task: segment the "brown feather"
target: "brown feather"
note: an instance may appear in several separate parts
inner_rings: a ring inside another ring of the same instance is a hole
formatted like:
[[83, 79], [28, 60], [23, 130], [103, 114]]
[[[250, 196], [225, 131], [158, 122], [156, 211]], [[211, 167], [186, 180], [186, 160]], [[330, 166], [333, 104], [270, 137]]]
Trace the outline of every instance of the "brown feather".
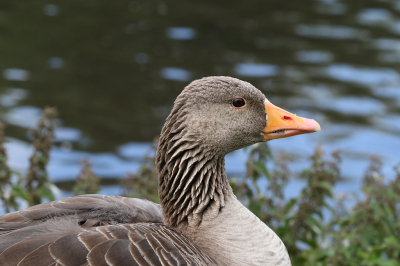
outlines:
[[108, 240], [106, 241], [101, 243], [94, 247], [89, 253], [87, 257], [87, 259], [89, 263], [89, 265], [96, 266], [109, 266], [104, 256], [107, 252], [111, 246], [113, 244], [119, 240]]
[[98, 232], [94, 231], [87, 231], [80, 233], [78, 237], [79, 239], [85, 246], [88, 250], [91, 250], [97, 245], [108, 240], [104, 235]]
[[11, 246], [1, 253], [0, 258], [0, 265], [16, 265], [28, 255], [32, 252], [41, 247], [53, 241], [60, 236], [37, 235], [33, 235], [33, 236], [26, 238]]
[[28, 266], [37, 265], [35, 266], [44, 265], [49, 265], [56, 262], [55, 261], [48, 250], [48, 248], [51, 243], [48, 243], [38, 248], [30, 253], [19, 262], [18, 266]]
[[105, 258], [108, 264], [112, 266], [139, 266], [139, 264], [135, 261], [130, 252], [129, 246], [131, 242], [128, 240], [118, 240], [110, 246], [105, 256]]
[[82, 265], [87, 262], [86, 258], [88, 251], [84, 245], [80, 242], [78, 238], [78, 234], [70, 234], [72, 235], [67, 235], [60, 238], [53, 243], [49, 246], [49, 250], [52, 257], [59, 263], [65, 266], [73, 266]]

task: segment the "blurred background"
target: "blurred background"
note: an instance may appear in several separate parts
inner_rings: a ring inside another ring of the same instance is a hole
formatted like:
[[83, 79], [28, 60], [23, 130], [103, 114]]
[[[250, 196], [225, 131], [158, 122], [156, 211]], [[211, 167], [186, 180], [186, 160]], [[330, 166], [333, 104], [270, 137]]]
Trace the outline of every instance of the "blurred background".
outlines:
[[[380, 155], [384, 163], [384, 172], [391, 175], [393, 165], [400, 161], [400, 7], [400, 1], [378, 0], [346, 0], [228, 1], [221, 3], [214, 1], [89, 0], [49, 1], [0, 1], [0, 118], [7, 126], [5, 133], [9, 140], [6, 146], [10, 167], [25, 173], [33, 150], [26, 129], [35, 126], [45, 106], [58, 107], [60, 127], [56, 131], [56, 147], [52, 149], [48, 168], [50, 177], [62, 190], [58, 197], [71, 196], [68, 185], [79, 173], [82, 159], [87, 158], [92, 164], [93, 171], [105, 180], [100, 194], [121, 194], [117, 179], [129, 172], [136, 172], [153, 140], [159, 133], [177, 95], [191, 80], [213, 75], [233, 76], [249, 82], [264, 92], [270, 102], [299, 115], [315, 119], [322, 125], [322, 132], [269, 142], [273, 153], [287, 152], [295, 162], [291, 166], [293, 172], [301, 170], [318, 143], [322, 143], [326, 151], [343, 150], [342, 174], [345, 178], [334, 188], [339, 192], [357, 192], [360, 188], [360, 180], [370, 155]], [[243, 176], [247, 150], [228, 154], [226, 161], [228, 175]], [[305, 182], [294, 179], [289, 182], [288, 193], [298, 193]]]

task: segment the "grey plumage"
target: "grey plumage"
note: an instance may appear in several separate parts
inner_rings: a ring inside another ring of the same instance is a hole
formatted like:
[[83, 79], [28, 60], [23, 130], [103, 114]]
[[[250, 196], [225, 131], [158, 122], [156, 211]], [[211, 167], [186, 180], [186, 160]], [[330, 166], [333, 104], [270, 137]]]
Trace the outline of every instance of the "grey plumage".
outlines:
[[[0, 216], [0, 265], [75, 265], [208, 265], [290, 265], [290, 260], [283, 244], [274, 232], [243, 206], [234, 196], [225, 172], [224, 157], [228, 152], [265, 140], [261, 132], [266, 125], [265, 95], [248, 83], [230, 77], [210, 77], [191, 82], [178, 97], [161, 133], [156, 159], [159, 182], [159, 194], [161, 206], [145, 200], [111, 196], [91, 195], [77, 196], [31, 207], [21, 211]], [[246, 101], [246, 108], [238, 109], [232, 107], [232, 100], [242, 96]]]

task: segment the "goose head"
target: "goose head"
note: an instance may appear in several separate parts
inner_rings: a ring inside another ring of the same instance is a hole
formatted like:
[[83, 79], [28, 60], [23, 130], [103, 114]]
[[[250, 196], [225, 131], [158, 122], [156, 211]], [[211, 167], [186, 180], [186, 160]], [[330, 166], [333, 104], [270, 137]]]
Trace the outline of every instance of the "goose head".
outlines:
[[[231, 191], [224, 169], [224, 156], [228, 153], [255, 143], [307, 133], [321, 130], [319, 124], [313, 120], [299, 117], [273, 105], [267, 99], [264, 94], [249, 83], [230, 77], [207, 77], [192, 82], [178, 96], [161, 132], [156, 160], [159, 177], [159, 194], [167, 224], [175, 226], [189, 217], [192, 212], [199, 215], [207, 210], [211, 213], [224, 206], [224, 200]], [[197, 217], [198, 222], [203, 218]]]
[[263, 93], [249, 83], [230, 77], [208, 77], [194, 81], [188, 85], [177, 98], [171, 114], [168, 118], [162, 134], [176, 134], [182, 130], [186, 131], [187, 141], [194, 141], [204, 150], [218, 154], [224, 155], [235, 150], [257, 143], [301, 134], [310, 133], [321, 130], [319, 125], [315, 120], [299, 117], [270, 103]]

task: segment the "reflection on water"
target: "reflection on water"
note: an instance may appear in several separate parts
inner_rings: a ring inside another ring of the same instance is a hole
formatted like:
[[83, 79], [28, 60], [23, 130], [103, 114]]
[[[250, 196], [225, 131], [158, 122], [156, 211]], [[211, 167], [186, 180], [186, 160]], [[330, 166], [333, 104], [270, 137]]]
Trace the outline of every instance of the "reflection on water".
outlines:
[[295, 26], [295, 32], [299, 35], [313, 38], [326, 39], [350, 40], [354, 39], [355, 40], [360, 40], [367, 39], [369, 32], [364, 30], [358, 30], [358, 29], [346, 26], [319, 25], [310, 25], [300, 24]]
[[319, 108], [327, 110], [336, 111], [343, 114], [361, 116], [365, 117], [366, 116], [383, 115], [386, 110], [385, 106], [379, 101], [371, 98], [361, 97], [356, 97], [350, 96], [348, 97], [342, 97], [337, 99], [333, 98], [327, 99], [325, 98], [319, 101]]
[[47, 4], [43, 7], [43, 11], [45, 15], [50, 16], [55, 16], [59, 14], [59, 7], [57, 5], [53, 4]]
[[31, 128], [36, 126], [40, 118], [43, 110], [37, 107], [29, 106], [16, 106], [18, 107], [10, 108], [3, 116], [3, 120], [7, 123], [13, 125], [14, 125], [25, 128]]
[[334, 57], [333, 54], [327, 51], [298, 51], [296, 57], [297, 55], [297, 59], [299, 62], [308, 63], [312, 63], [316, 64], [321, 63], [327, 63], [332, 61]]
[[29, 71], [21, 69], [15, 68], [7, 68], [9, 69], [5, 69], [3, 72], [4, 79], [12, 81], [26, 81], [29, 79], [30, 75]]
[[[322, 142], [328, 151], [340, 148], [346, 150], [343, 166], [345, 177], [353, 178], [352, 185], [343, 185], [340, 189], [355, 190], [369, 154], [382, 154], [387, 172], [400, 158], [400, 77], [398, 72], [400, 59], [400, 1], [311, 1], [253, 1], [249, 4], [242, 1], [230, 1], [223, 4], [212, 1], [191, 2], [183, 1], [173, 2], [120, 0], [122, 1], [80, 1], [51, 4], [45, 1], [29, 1], [2, 3], [1, 8], [6, 15], [2, 19], [3, 32], [0, 36], [1, 59], [0, 118], [9, 125], [6, 134], [14, 139], [7, 145], [13, 167], [25, 169], [30, 152], [25, 129], [35, 124], [43, 107], [49, 105], [58, 107], [62, 125], [57, 131], [57, 148], [53, 150], [49, 171], [53, 180], [67, 180], [75, 177], [79, 170], [79, 161], [87, 156], [93, 163], [95, 173], [105, 177], [113, 178], [125, 175], [126, 171], [135, 171], [151, 140], [158, 134], [176, 96], [191, 80], [212, 75], [234, 76], [250, 82], [262, 90], [273, 103], [300, 115], [317, 118], [324, 130], [317, 134], [270, 142], [274, 151], [282, 150], [297, 154], [299, 159], [294, 168], [299, 171], [318, 142]], [[229, 174], [242, 174], [244, 169], [245, 151], [239, 151], [227, 156], [227, 166]]]
[[374, 68], [376, 69], [368, 68], [358, 68], [345, 64], [333, 64], [326, 68], [327, 75], [332, 78], [340, 81], [347, 82], [352, 82], [357, 83], [368, 86], [380, 85], [391, 84], [399, 84], [400, 78], [399, 74], [395, 70], [388, 68]]
[[166, 29], [166, 36], [169, 38], [179, 40], [190, 40], [195, 38], [196, 34], [196, 33], [195, 29], [188, 27], [170, 27]]
[[5, 107], [10, 107], [15, 105], [19, 103], [18, 102], [26, 98], [28, 94], [28, 93], [26, 90], [18, 88], [10, 88], [5, 90], [4, 90], [2, 94], [0, 96], [0, 104]]
[[279, 67], [274, 65], [261, 64], [247, 63], [239, 63], [235, 65], [235, 71], [239, 76], [256, 77], [267, 77], [274, 76], [278, 75], [279, 71]]
[[183, 81], [189, 81], [192, 77], [192, 75], [190, 71], [184, 69], [173, 67], [166, 67], [161, 70], [161, 77], [168, 80]]
[[55, 69], [59, 69], [64, 67], [64, 60], [62, 58], [58, 57], [53, 57], [49, 58], [47, 62], [49, 67]]

